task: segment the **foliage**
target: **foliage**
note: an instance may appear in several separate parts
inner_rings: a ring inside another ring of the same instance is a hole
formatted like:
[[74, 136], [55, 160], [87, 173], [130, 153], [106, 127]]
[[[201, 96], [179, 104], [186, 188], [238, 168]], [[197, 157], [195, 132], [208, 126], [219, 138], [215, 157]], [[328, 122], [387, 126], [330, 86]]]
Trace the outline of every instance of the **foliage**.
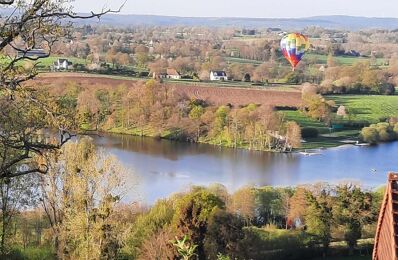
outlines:
[[227, 255], [233, 259], [239, 256], [241, 249], [239, 246], [239, 242], [244, 238], [243, 226], [243, 222], [240, 217], [220, 209], [217, 209], [212, 215], [209, 220], [206, 234], [204, 244], [205, 254], [208, 258], [212, 259], [216, 259], [219, 254]]
[[318, 241], [322, 243], [324, 250], [324, 254], [326, 254], [330, 244], [331, 238], [331, 229], [333, 224], [333, 220], [332, 207], [331, 202], [326, 190], [322, 190], [320, 194], [317, 196], [311, 193], [307, 193], [308, 206], [305, 217], [305, 221], [308, 233], [314, 237]]
[[205, 190], [199, 190], [185, 196], [177, 201], [176, 212], [173, 218], [172, 224], [179, 236], [183, 236], [187, 235], [190, 241], [197, 246], [197, 253], [200, 259], [204, 257], [204, 245], [205, 237], [208, 227], [209, 220], [213, 213], [218, 209], [224, 209], [225, 206], [222, 200], [212, 193]]
[[286, 228], [286, 221], [288, 213], [289, 203], [289, 199], [291, 195], [291, 190], [288, 188], [279, 188], [267, 187], [263, 187], [255, 190], [256, 216], [256, 221], [257, 225], [262, 226], [269, 224], [275, 225], [279, 227]]
[[338, 225], [342, 225], [344, 232], [344, 237], [349, 247], [351, 254], [353, 254], [353, 249], [357, 244], [357, 240], [361, 238], [362, 234], [362, 229], [363, 225], [370, 221], [372, 217], [372, 208], [371, 210], [372, 202], [372, 198], [370, 194], [362, 191], [359, 187], [351, 185], [341, 185], [337, 187], [337, 193], [336, 200], [334, 204], [333, 211], [334, 216]]
[[255, 209], [256, 207], [255, 202], [256, 196], [255, 191], [254, 189], [250, 187], [246, 187], [238, 190], [232, 195], [228, 204], [228, 210], [234, 213], [238, 216], [243, 220], [245, 221], [246, 225], [250, 225], [254, 219], [255, 217]]
[[307, 234], [301, 231], [283, 230], [272, 228], [265, 228], [249, 227], [244, 229], [245, 237], [240, 243], [241, 253], [241, 258], [246, 259], [299, 259], [308, 259], [311, 255], [316, 255], [317, 251], [313, 248], [309, 255], [305, 249], [309, 240], [309, 239]]
[[363, 141], [371, 144], [375, 144], [381, 142], [385, 142], [392, 141], [397, 139], [397, 132], [395, 132], [395, 126], [394, 126], [389, 123], [380, 123], [376, 124], [373, 124], [368, 127], [363, 128], [361, 131], [360, 136]]
[[43, 195], [41, 199], [53, 233], [57, 255], [59, 257], [69, 256], [73, 258], [94, 257], [98, 258], [102, 257], [109, 258], [115, 257], [120, 247], [120, 242], [117, 236], [121, 236], [117, 228], [117, 224], [112, 219], [116, 205], [125, 191], [124, 176], [125, 171], [115, 159], [95, 147], [92, 138], [81, 138], [78, 143], [67, 143], [59, 154], [49, 154], [48, 162], [49, 166], [48, 175], [42, 176], [40, 193]]
[[176, 248], [179, 255], [183, 260], [189, 260], [193, 258], [196, 254], [195, 252], [197, 248], [197, 245], [191, 245], [190, 243], [187, 235], [186, 235], [181, 239], [176, 238], [173, 244]]
[[162, 230], [163, 230], [171, 223], [175, 210], [171, 201], [167, 200], [160, 200], [146, 213], [138, 216], [134, 223], [130, 228], [126, 236], [123, 249], [122, 248], [123, 253], [132, 257], [137, 257], [141, 254], [140, 250], [145, 241], [150, 239], [153, 236]]
[[319, 133], [318, 129], [314, 128], [306, 127], [308, 128], [302, 128], [301, 130], [301, 134], [302, 138], [314, 138], [318, 137]]
[[[89, 16], [75, 15], [69, 0], [38, 0], [33, 2], [24, 0], [18, 1], [11, 0], [0, 2], [0, 9], [9, 8], [13, 10], [4, 15], [0, 23], [0, 34], [4, 36], [0, 41], [0, 75], [1, 73], [0, 103], [4, 112], [0, 117], [0, 130], [2, 134], [0, 140], [0, 178], [7, 178], [34, 173], [46, 173], [46, 165], [38, 165], [32, 162], [31, 158], [47, 151], [59, 149], [67, 141], [71, 139], [71, 135], [65, 130], [70, 127], [58, 108], [55, 108], [52, 98], [43, 99], [30, 89], [21, 86], [22, 84], [31, 80], [37, 76], [37, 68], [40, 59], [50, 56], [53, 47], [61, 38], [70, 36], [72, 21], [76, 19], [98, 18], [112, 10], [104, 10], [100, 13], [92, 12]], [[49, 141], [40, 131], [46, 128], [59, 130], [60, 138]], [[32, 50], [36, 49], [42, 47], [41, 54], [31, 55]]]
[[12, 243], [11, 235], [12, 237], [14, 230], [12, 230], [12, 222], [20, 212], [36, 206], [38, 201], [38, 193], [37, 189], [38, 181], [38, 177], [33, 175], [29, 175], [25, 176], [22, 176], [10, 179], [0, 179], [0, 201], [1, 217], [0, 250], [0, 254], [7, 254]]
[[[201, 142], [237, 148], [247, 148], [257, 150], [267, 150], [288, 151], [299, 144], [298, 127], [291, 123], [287, 123], [269, 107], [252, 104], [240, 107], [211, 105], [202, 100], [192, 100], [180, 94], [172, 87], [165, 84], [161, 84], [153, 80], [144, 83], [138, 82], [128, 87], [121, 85], [117, 87], [103, 86], [99, 88], [83, 87], [74, 92], [75, 86], [67, 86], [63, 91], [45, 87], [49, 91], [59, 96], [64, 101], [68, 101], [70, 112], [78, 116], [73, 117], [79, 126], [92, 130], [113, 131], [146, 136], [150, 136], [194, 142]], [[283, 138], [289, 134], [289, 139]], [[74, 94], [73, 99], [70, 93]], [[76, 104], [75, 108], [72, 104]]]

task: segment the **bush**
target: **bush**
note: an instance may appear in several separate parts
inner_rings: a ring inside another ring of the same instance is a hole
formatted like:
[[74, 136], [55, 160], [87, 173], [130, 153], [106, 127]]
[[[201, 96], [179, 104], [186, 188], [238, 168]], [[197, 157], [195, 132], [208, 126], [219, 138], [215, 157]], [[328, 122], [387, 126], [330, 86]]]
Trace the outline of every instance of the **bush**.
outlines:
[[395, 86], [393, 84], [389, 83], [383, 83], [379, 85], [379, 90], [380, 94], [387, 95], [394, 95], [395, 93]]
[[320, 251], [315, 248], [308, 248], [307, 242], [310, 240], [308, 235], [302, 231], [296, 231], [267, 228], [266, 229], [253, 227], [244, 228], [245, 238], [241, 242], [241, 258], [244, 259], [308, 259], [320, 255]]
[[319, 132], [318, 129], [309, 127], [305, 127], [307, 128], [302, 128], [301, 132], [302, 138], [315, 138], [319, 136]]
[[140, 77], [148, 77], [149, 76], [149, 72], [141, 72], [137, 75]]
[[31, 247], [27, 247], [26, 249], [20, 248], [19, 247], [11, 250], [11, 252], [7, 255], [0, 255], [0, 259], [19, 260], [51, 260], [56, 259], [55, 254], [51, 248]]

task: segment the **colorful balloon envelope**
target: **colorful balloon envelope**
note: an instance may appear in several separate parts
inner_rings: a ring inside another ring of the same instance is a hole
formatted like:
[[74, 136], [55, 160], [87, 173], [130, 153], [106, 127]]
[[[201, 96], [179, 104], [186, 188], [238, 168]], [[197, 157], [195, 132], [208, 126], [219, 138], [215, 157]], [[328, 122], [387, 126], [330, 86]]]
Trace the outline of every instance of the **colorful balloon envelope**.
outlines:
[[309, 41], [307, 37], [299, 33], [292, 33], [283, 37], [281, 41], [281, 48], [282, 52], [285, 57], [290, 63], [292, 65], [293, 71], [295, 68], [299, 63], [308, 49], [310, 45], [309, 46]]

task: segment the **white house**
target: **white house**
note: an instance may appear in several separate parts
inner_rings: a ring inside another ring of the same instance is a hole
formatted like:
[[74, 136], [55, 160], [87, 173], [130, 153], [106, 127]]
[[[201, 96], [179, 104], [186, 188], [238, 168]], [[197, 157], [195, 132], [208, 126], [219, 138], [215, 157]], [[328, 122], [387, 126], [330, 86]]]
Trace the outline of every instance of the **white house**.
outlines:
[[53, 63], [55, 64], [53, 65], [55, 70], [67, 70], [72, 69], [72, 65], [74, 64], [66, 59], [59, 59]]
[[167, 78], [172, 79], [181, 79], [181, 75], [174, 69], [167, 69]]
[[210, 80], [213, 81], [224, 81], [228, 80], [227, 75], [225, 71], [211, 71], [210, 74]]

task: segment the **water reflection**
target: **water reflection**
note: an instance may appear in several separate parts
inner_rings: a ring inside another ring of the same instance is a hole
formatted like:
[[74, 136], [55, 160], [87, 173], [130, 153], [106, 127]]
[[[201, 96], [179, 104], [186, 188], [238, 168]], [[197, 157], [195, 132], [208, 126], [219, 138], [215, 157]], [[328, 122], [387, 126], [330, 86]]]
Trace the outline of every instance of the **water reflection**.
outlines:
[[[141, 200], [151, 203], [160, 198], [166, 197], [175, 192], [181, 191], [192, 185], [208, 185], [214, 183], [221, 183], [232, 191], [246, 185], [265, 186], [263, 185], [286, 186], [324, 181], [336, 183], [345, 180], [359, 181], [367, 187], [374, 187], [384, 184], [386, 180], [386, 173], [398, 169], [396, 154], [398, 154], [398, 143], [393, 143], [372, 147], [362, 147], [348, 146], [322, 151], [321, 155], [308, 157], [298, 154], [281, 154], [253, 151], [237, 150], [202, 144], [193, 144], [121, 135], [108, 135], [101, 138], [96, 138], [96, 143], [114, 154], [128, 167], [134, 171], [139, 180], [138, 192]], [[375, 174], [371, 169], [377, 169]]]

